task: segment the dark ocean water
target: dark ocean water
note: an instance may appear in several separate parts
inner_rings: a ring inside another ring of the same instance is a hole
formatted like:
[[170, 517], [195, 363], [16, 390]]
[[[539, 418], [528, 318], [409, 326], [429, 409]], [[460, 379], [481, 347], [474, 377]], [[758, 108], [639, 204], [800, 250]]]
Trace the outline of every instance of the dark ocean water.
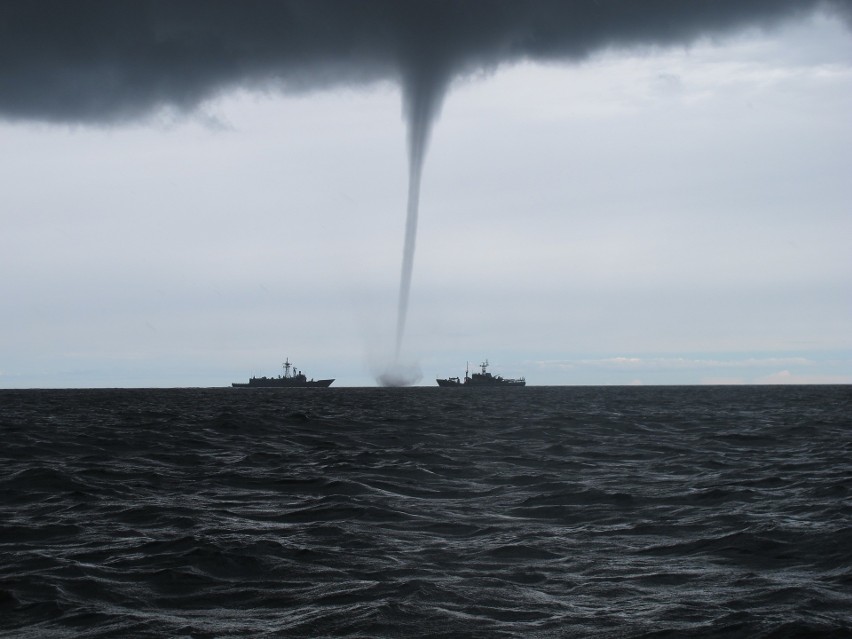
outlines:
[[852, 637], [852, 386], [619, 388], [535, 387], [476, 392], [439, 388], [260, 391], [232, 389], [0, 391], [0, 637]]

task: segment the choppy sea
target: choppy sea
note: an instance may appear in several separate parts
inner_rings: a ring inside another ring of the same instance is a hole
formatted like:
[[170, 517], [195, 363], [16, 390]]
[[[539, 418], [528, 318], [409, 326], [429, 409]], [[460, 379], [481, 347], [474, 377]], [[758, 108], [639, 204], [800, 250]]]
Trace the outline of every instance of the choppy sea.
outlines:
[[357, 388], [304, 389], [0, 390], [0, 638], [111, 637], [852, 637], [852, 386], [754, 387], [528, 387], [523, 389]]

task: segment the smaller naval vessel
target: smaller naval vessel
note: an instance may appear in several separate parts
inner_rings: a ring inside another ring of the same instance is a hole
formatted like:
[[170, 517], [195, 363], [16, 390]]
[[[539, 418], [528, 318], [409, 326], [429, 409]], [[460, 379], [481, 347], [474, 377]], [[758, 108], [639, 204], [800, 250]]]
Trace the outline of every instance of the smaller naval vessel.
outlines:
[[310, 380], [300, 371], [296, 370], [287, 357], [283, 365], [284, 371], [284, 376], [272, 377], [251, 377], [247, 383], [231, 383], [234, 388], [327, 388], [335, 381], [334, 379]]
[[451, 377], [444, 379], [436, 379], [437, 383], [440, 387], [502, 387], [506, 386], [517, 387], [522, 387], [526, 385], [525, 378], [523, 377], [516, 379], [507, 379], [500, 376], [494, 376], [486, 370], [489, 365], [487, 358], [481, 365], [481, 373], [477, 373], [469, 374], [469, 366], [466, 370], [465, 376], [463, 380], [458, 377]]

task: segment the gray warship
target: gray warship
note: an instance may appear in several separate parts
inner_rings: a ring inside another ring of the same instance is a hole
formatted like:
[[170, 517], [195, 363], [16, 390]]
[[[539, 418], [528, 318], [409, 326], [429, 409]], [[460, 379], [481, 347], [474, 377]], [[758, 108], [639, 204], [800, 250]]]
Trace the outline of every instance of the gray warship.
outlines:
[[440, 387], [522, 387], [526, 385], [525, 378], [509, 379], [493, 375], [486, 370], [489, 364], [487, 359], [480, 364], [481, 372], [477, 373], [469, 374], [469, 366], [462, 381], [459, 377], [451, 377], [443, 379], [436, 379], [437, 383]]
[[327, 388], [335, 381], [334, 379], [308, 380], [306, 376], [300, 371], [296, 370], [287, 357], [283, 365], [284, 371], [283, 376], [273, 377], [251, 377], [247, 383], [232, 383], [232, 387], [239, 388]]

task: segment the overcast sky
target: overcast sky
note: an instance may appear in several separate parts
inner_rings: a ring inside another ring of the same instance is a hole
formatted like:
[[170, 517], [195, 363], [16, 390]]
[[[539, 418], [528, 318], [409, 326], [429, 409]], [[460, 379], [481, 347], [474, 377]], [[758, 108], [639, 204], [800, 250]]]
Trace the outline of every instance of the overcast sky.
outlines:
[[[402, 360], [421, 371], [425, 386], [488, 358], [494, 374], [525, 376], [529, 384], [852, 383], [852, 39], [847, 12], [815, 10], [763, 19], [729, 16], [705, 31], [682, 15], [686, 35], [635, 30], [619, 39], [596, 21], [580, 46], [575, 32], [560, 35], [567, 44], [510, 52], [484, 29], [484, 46], [428, 69], [433, 124], [422, 179], [417, 243]], [[191, 71], [120, 76], [134, 61], [118, 63], [102, 78], [86, 69], [105, 66], [82, 55], [76, 67], [24, 52], [40, 65], [0, 71], [0, 387], [225, 386], [253, 375], [277, 375], [286, 356], [310, 377], [335, 377], [339, 386], [375, 385], [375, 375], [392, 358], [408, 188], [408, 120], [402, 105], [418, 98], [407, 66], [393, 64], [354, 37], [345, 53], [304, 49], [317, 58], [270, 83], [252, 65], [237, 63], [215, 81]], [[15, 15], [6, 20], [0, 63], [9, 62], [16, 46], [50, 40], [49, 19], [29, 33]], [[74, 28], [85, 34], [109, 28], [84, 11]], [[72, 50], [56, 46], [56, 61]]]

